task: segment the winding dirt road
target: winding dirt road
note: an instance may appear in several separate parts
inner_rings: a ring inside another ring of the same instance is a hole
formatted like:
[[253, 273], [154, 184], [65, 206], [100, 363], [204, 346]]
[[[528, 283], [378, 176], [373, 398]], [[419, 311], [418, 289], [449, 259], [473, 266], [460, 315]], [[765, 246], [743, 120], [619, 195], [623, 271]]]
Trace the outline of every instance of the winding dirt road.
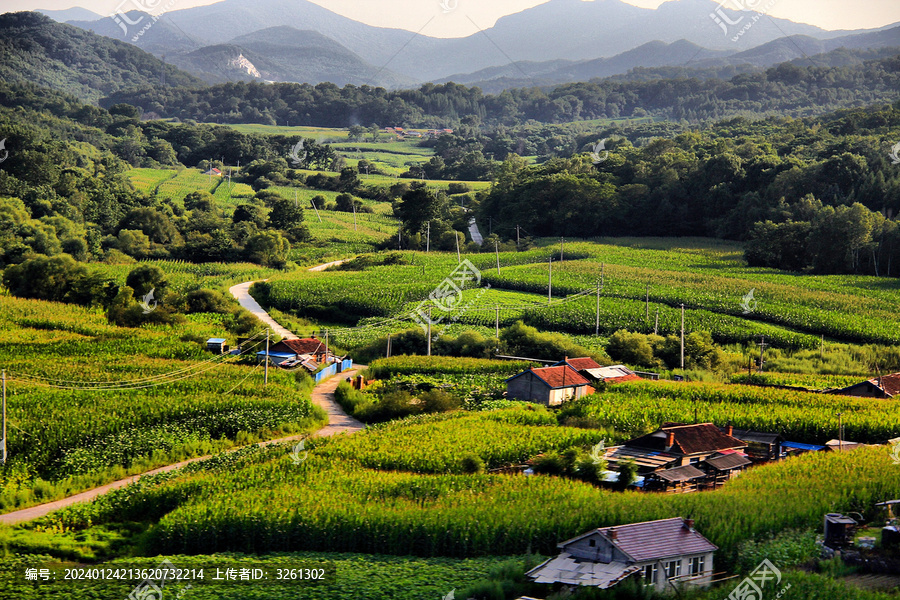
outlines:
[[[208, 455], [169, 465], [92, 489], [63, 499], [0, 515], [0, 524], [12, 525], [40, 518], [60, 509], [82, 502], [87, 502], [113, 490], [124, 487], [146, 476], [172, 471], [183, 467], [191, 463], [208, 459], [212, 455]], [[366, 366], [359, 365], [348, 371], [337, 375], [321, 383], [314, 388], [311, 395], [313, 403], [323, 408], [328, 416], [328, 425], [310, 435], [314, 437], [328, 437], [339, 434], [351, 434], [365, 429], [364, 424], [346, 414], [334, 399], [334, 392], [339, 383], [348, 377], [353, 377]], [[285, 339], [297, 339], [296, 335], [276, 323], [249, 294], [249, 289], [254, 282], [247, 282], [233, 287], [229, 291], [238, 299], [239, 303]], [[285, 437], [256, 444], [262, 446], [299, 440], [307, 436], [302, 434]], [[315, 267], [310, 270], [322, 270], [339, 262]], [[231, 452], [241, 449], [235, 447]]]

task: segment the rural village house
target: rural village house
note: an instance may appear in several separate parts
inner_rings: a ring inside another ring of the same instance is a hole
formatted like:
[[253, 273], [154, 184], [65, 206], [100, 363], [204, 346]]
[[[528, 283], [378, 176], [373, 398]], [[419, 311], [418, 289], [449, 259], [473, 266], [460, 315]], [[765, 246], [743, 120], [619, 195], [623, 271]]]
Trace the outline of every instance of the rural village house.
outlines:
[[900, 372], [888, 375], [874, 378], [842, 389], [831, 390], [827, 393], [833, 394], [846, 395], [858, 397], [877, 398], [887, 399], [897, 397], [900, 393]]
[[694, 529], [694, 523], [692, 519], [672, 518], [596, 529], [558, 544], [562, 552], [556, 557], [544, 562], [527, 573], [536, 583], [579, 585], [608, 589], [632, 575], [639, 574], [647, 586], [652, 586], [659, 591], [665, 591], [681, 584], [707, 586], [712, 580], [714, 553], [718, 548]]
[[539, 368], [533, 368], [516, 375], [506, 380], [508, 398], [539, 403], [549, 406], [557, 406], [568, 400], [574, 400], [593, 392], [589, 381], [577, 371], [568, 365]]

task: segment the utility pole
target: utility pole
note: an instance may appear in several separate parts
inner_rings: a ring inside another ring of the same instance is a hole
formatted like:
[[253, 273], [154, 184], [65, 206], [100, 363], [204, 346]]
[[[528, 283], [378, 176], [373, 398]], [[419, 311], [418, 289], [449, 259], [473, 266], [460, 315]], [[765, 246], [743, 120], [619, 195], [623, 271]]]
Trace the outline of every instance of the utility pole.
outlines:
[[266, 351], [265, 366], [264, 385], [267, 385], [268, 381], [269, 361], [270, 336], [270, 331], [267, 327], [266, 336]]
[[321, 217], [315, 202], [313, 199], [310, 199], [312, 205], [316, 213], [319, 222], [322, 223]]
[[761, 341], [759, 345], [760, 349], [760, 363], [758, 368], [757, 373], [762, 373], [764, 369], [764, 350], [769, 345], [765, 343], [765, 336], [761, 336]]
[[604, 283], [605, 263], [601, 263], [601, 278], [600, 282], [601, 292], [605, 284]]
[[684, 305], [682, 302], [681, 307], [681, 341], [680, 362], [681, 370], [684, 371], [684, 366], [685, 358], [684, 360], [685, 348], [684, 336], [685, 326], [685, 320]]
[[430, 252], [430, 221], [428, 221], [427, 226], [427, 233], [426, 252]]
[[549, 260], [548, 279], [548, 304], [550, 304], [552, 300], [552, 255]]
[[327, 328], [325, 331], [325, 357], [326, 363], [328, 360], [328, 346], [329, 336]]
[[499, 244], [497, 240], [495, 240], [495, 248], [496, 260], [498, 276], [499, 277], [501, 273], [500, 272], [499, 246]]
[[356, 200], [351, 198], [351, 203], [353, 208], [354, 222], [354, 231], [358, 231], [357, 223], [356, 204]]
[[4, 368], [0, 377], [2, 380], [2, 446], [0, 446], [0, 461], [2, 464], [6, 464], [8, 455], [7, 444], [7, 415], [6, 392], [6, 372]]
[[499, 305], [495, 306], [496, 315], [495, 322], [495, 336], [498, 341], [499, 339], [499, 322], [500, 310]]
[[599, 336], [600, 320], [600, 301], [601, 285], [598, 281], [597, 285], [596, 304], [596, 315], [595, 336]]
[[492, 218], [493, 217], [489, 216], [489, 235], [492, 235]]
[[459, 239], [458, 240], [459, 233], [455, 231], [454, 231], [456, 243], [456, 247], [458, 258], [458, 264], [461, 264], [461, 256], [460, 252]]
[[517, 251], [519, 250], [520, 238], [520, 229], [519, 225], [516, 225], [516, 245]]
[[561, 237], [561, 248], [560, 259], [560, 263], [562, 263], [564, 259], [564, 237]]
[[432, 310], [430, 305], [428, 309], [427, 332], [427, 356], [431, 357], [431, 330], [432, 322], [431, 318]]
[[391, 335], [389, 332], [387, 339], [386, 357], [390, 359], [391, 353]]

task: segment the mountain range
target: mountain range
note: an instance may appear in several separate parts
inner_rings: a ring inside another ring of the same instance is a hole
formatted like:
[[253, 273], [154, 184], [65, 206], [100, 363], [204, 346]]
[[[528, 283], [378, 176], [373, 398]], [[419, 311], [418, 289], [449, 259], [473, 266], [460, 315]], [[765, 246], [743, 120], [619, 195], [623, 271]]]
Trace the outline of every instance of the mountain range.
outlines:
[[[46, 15], [111, 38], [127, 41], [211, 83], [226, 81], [253, 80], [371, 84], [390, 88], [409, 87], [418, 83], [451, 81], [482, 86], [487, 92], [526, 85], [551, 85], [621, 74], [637, 67], [686, 66], [696, 68], [736, 66], [764, 68], [780, 62], [828, 52], [841, 47], [860, 49], [900, 47], [900, 26], [859, 32], [828, 31], [806, 24], [722, 8], [713, 0], [669, 0], [656, 9], [639, 8], [619, 0], [553, 0], [498, 20], [494, 26], [463, 38], [436, 38], [399, 29], [378, 28], [347, 18], [306, 0], [225, 0], [211, 5], [167, 12], [155, 23], [148, 14], [128, 13], [128, 27], [110, 17], [71, 20], [72, 11], [43, 11]], [[713, 19], [723, 16], [735, 26], [720, 25]]]

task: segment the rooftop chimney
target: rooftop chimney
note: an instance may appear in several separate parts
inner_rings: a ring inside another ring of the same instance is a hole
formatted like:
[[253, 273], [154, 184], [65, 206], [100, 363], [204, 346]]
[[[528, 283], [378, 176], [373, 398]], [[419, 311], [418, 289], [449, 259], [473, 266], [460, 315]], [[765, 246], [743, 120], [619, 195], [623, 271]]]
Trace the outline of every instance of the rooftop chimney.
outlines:
[[733, 436], [733, 427], [730, 423], [727, 427], [726, 432], [727, 435], [729, 436]]
[[675, 441], [675, 433], [671, 431], [669, 431], [668, 433], [667, 431], [666, 448], [668, 449], [672, 447], [674, 445]]
[[609, 529], [607, 533], [610, 540], [615, 541], [617, 540], [618, 536], [617, 531], [614, 529]]
[[684, 525], [687, 530], [692, 531], [694, 530], [694, 520], [691, 518], [689, 518], [684, 520]]

